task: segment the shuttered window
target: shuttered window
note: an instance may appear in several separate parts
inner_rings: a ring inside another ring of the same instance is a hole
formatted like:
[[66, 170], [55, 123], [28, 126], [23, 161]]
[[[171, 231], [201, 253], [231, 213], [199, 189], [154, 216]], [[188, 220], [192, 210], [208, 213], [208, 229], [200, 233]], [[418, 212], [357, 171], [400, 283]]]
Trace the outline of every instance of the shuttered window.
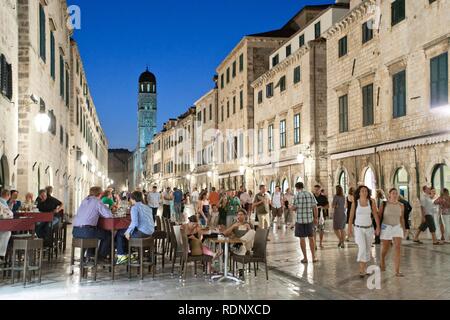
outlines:
[[339, 40], [339, 57], [341, 57], [347, 55], [347, 35]]
[[50, 67], [51, 76], [54, 80], [55, 78], [55, 40], [53, 31], [51, 31], [50, 34], [50, 52], [51, 54]]
[[371, 20], [369, 20], [362, 25], [362, 42], [363, 44], [373, 39], [373, 28], [372, 30], [373, 25], [373, 21]]
[[45, 63], [46, 60], [46, 17], [44, 9], [42, 5], [43, 4], [39, 4], [39, 31], [40, 35], [39, 40], [40, 56]]
[[392, 26], [393, 26], [400, 22], [404, 20], [406, 16], [405, 13], [405, 0], [396, 0], [391, 3], [391, 20]]
[[396, 118], [402, 117], [406, 115], [406, 71], [401, 71], [393, 76], [393, 117]]
[[12, 69], [12, 65], [7, 62], [6, 58], [3, 54], [1, 55], [0, 56], [0, 93], [7, 98], [11, 100], [13, 95], [13, 82]]
[[65, 98], [66, 102], [66, 106], [69, 107], [70, 100], [70, 96], [69, 92], [70, 88], [70, 83], [69, 72], [70, 71], [66, 70], [66, 83], [65, 81], [66, 89], [66, 96]]
[[301, 140], [300, 125], [300, 114], [296, 114], [294, 117], [294, 144], [296, 145], [300, 144]]
[[280, 147], [281, 149], [286, 148], [286, 120], [282, 120], [280, 123], [280, 129], [279, 127], [280, 133]]
[[431, 107], [436, 107], [448, 105], [448, 52], [441, 55], [432, 59], [430, 63], [431, 73], [431, 93], [430, 91], [431, 99]]
[[301, 71], [300, 66], [297, 66], [294, 70], [294, 84], [296, 84], [300, 82], [301, 80]]
[[64, 60], [62, 56], [60, 56], [60, 95], [64, 100], [65, 83], [64, 85], [65, 79], [65, 71]]
[[373, 83], [362, 88], [363, 102], [363, 126], [369, 126], [374, 124], [374, 120], [373, 99]]
[[348, 132], [348, 95], [344, 95], [344, 96], [339, 97], [339, 133]]

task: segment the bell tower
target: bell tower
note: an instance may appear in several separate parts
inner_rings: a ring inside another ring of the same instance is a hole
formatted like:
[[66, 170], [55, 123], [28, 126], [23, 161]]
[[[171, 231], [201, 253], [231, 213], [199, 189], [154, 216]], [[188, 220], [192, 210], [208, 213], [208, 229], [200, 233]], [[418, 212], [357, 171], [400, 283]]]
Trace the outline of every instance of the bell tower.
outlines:
[[147, 145], [151, 143], [156, 132], [157, 96], [156, 77], [148, 69], [140, 75], [139, 82], [138, 109], [138, 138], [139, 140], [138, 145], [139, 151], [144, 152]]

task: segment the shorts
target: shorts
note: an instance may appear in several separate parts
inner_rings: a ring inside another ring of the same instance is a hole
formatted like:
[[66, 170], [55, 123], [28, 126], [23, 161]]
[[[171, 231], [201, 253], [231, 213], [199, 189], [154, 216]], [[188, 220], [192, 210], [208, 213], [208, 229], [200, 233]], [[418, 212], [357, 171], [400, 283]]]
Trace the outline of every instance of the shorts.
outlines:
[[314, 236], [314, 223], [306, 224], [304, 224], [296, 223], [295, 228], [295, 236], [299, 238], [310, 238]]
[[273, 218], [278, 217], [282, 217], [283, 215], [283, 208], [273, 208], [272, 210]]
[[401, 225], [392, 226], [390, 225], [382, 224], [381, 228], [381, 232], [380, 239], [383, 240], [393, 240], [393, 238], [399, 238], [403, 239], [404, 237], [404, 233], [402, 228]]
[[422, 233], [423, 232], [427, 230], [428, 227], [431, 233], [435, 233], [436, 231], [436, 226], [434, 221], [434, 217], [430, 215], [426, 215], [425, 218], [425, 222], [420, 225], [419, 229]]

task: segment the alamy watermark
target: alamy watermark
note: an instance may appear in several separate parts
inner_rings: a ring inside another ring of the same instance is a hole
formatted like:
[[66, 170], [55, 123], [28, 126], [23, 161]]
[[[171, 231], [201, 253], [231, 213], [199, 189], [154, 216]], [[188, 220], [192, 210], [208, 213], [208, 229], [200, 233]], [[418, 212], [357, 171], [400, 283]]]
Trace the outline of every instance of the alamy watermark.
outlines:
[[68, 16], [66, 24], [70, 31], [71, 30], [80, 30], [81, 28], [81, 10], [79, 6], [75, 5], [72, 5], [67, 8], [67, 12]]
[[379, 266], [375, 265], [372, 265], [367, 268], [367, 274], [371, 275], [367, 278], [367, 288], [370, 290], [381, 290], [381, 270]]

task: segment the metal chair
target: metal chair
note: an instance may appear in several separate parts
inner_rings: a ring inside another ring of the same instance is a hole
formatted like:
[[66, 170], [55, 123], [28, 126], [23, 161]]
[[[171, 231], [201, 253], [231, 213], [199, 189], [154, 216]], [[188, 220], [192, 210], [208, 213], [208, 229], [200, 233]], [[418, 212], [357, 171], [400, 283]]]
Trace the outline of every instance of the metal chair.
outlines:
[[[15, 271], [23, 272], [23, 282], [24, 286], [26, 286], [28, 275], [31, 283], [31, 272], [35, 273], [35, 271], [38, 271], [39, 283], [41, 283], [42, 268], [43, 246], [43, 239], [24, 239], [22, 240], [14, 240], [13, 244], [12, 263], [11, 271], [12, 281], [14, 285], [15, 275]], [[20, 253], [24, 251], [23, 266], [16, 267], [16, 258], [19, 253], [19, 264], [20, 262]], [[39, 254], [39, 258], [35, 258], [37, 253]], [[38, 260], [37, 266], [36, 264], [36, 260]]]
[[[86, 269], [93, 268], [94, 270], [94, 281], [96, 281], [97, 277], [98, 253], [99, 239], [87, 239], [73, 238], [72, 244], [71, 259], [70, 265], [71, 269], [71, 275], [75, 274], [73, 269], [75, 261], [75, 256], [74, 258], [76, 248], [80, 248], [80, 276], [79, 281], [80, 283], [83, 277], [87, 276], [87, 272], [85, 272]], [[93, 249], [95, 250], [93, 263], [85, 262], [84, 252], [88, 249]]]
[[[154, 280], [156, 267], [155, 258], [155, 252], [154, 248], [155, 242], [152, 236], [149, 238], [131, 238], [128, 243], [129, 243], [129, 247], [128, 270], [128, 275], [131, 279], [131, 271], [132, 267], [138, 267], [140, 270], [140, 275], [142, 281], [144, 278], [143, 272], [144, 266], [148, 266], [148, 267], [153, 269], [152, 275]], [[132, 249], [136, 249], [137, 247], [139, 254], [139, 263], [132, 263], [131, 261]], [[149, 261], [144, 261], [144, 255], [147, 248], [149, 255]]]
[[267, 240], [269, 232], [269, 229], [257, 229], [256, 232], [254, 244], [253, 249], [253, 253], [249, 255], [240, 255], [232, 254], [231, 256], [233, 263], [233, 275], [235, 272], [235, 265], [237, 269], [238, 262], [243, 264], [245, 270], [245, 265], [253, 263], [254, 271], [257, 277], [257, 263], [261, 262], [265, 264], [266, 279], [269, 280], [268, 274], [267, 259]]

